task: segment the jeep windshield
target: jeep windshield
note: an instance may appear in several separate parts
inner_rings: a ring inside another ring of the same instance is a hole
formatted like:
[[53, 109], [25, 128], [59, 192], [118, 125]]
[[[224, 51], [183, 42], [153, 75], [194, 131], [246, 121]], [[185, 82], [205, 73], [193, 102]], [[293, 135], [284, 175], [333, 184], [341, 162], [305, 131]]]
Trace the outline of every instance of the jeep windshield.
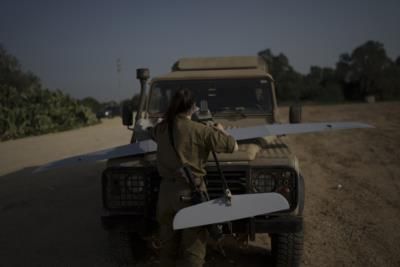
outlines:
[[185, 89], [192, 91], [198, 106], [206, 101], [208, 105], [208, 109], [216, 116], [228, 113], [238, 113], [243, 115], [252, 114], [263, 114], [272, 112], [272, 93], [270, 81], [263, 79], [251, 79], [233, 79], [203, 80], [160, 81], [153, 83], [151, 90], [151, 95], [149, 101], [149, 113], [165, 113], [169, 103], [176, 90]]

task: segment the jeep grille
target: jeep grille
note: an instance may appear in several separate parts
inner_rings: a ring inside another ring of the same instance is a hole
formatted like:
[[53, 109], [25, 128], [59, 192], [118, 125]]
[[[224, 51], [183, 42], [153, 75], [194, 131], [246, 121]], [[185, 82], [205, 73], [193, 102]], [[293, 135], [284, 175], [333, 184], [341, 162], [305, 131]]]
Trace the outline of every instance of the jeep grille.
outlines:
[[[245, 194], [247, 191], [247, 170], [232, 170], [224, 168], [223, 171], [226, 181], [227, 179], [228, 186], [233, 195], [241, 194]], [[208, 192], [211, 199], [214, 199], [222, 196], [223, 194], [222, 180], [221, 179], [217, 169], [215, 168], [208, 168], [206, 178], [205, 176]]]

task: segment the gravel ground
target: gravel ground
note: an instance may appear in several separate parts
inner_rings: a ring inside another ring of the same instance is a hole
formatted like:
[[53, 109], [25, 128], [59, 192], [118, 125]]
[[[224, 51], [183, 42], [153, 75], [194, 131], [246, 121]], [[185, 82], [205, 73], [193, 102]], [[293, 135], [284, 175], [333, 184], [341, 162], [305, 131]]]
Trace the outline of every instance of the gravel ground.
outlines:
[[[364, 129], [327, 133], [306, 134], [287, 137], [287, 142], [299, 158], [306, 185], [305, 229], [303, 266], [400, 266], [400, 115], [400, 102], [387, 103], [321, 106], [306, 106], [303, 111], [303, 121], [342, 121], [357, 120], [375, 125], [376, 129]], [[61, 133], [33, 137], [0, 143], [0, 262], [0, 266], [120, 266], [126, 264], [116, 258], [113, 241], [101, 227], [99, 217], [101, 210], [101, 173], [104, 168], [104, 162], [85, 166], [52, 170], [45, 173], [31, 174], [35, 167], [56, 159], [129, 143], [130, 133], [121, 124], [120, 119], [113, 119], [94, 126]], [[268, 236], [260, 235], [247, 247], [243, 247], [232, 240], [227, 240], [225, 246], [227, 254], [226, 258], [214, 251], [210, 245], [206, 266], [271, 266]], [[136, 261], [130, 266], [157, 266], [157, 251], [148, 251], [145, 261]], [[283, 109], [282, 116], [287, 116], [287, 109]]]

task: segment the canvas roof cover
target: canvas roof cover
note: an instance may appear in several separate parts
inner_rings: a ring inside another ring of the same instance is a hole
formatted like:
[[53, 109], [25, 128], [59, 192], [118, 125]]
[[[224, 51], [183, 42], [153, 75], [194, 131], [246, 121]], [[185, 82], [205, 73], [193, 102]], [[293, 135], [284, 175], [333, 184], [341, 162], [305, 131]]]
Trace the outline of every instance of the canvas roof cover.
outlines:
[[260, 57], [254, 56], [234, 56], [230, 57], [213, 57], [191, 58], [183, 58], [178, 61], [175, 65], [175, 70], [181, 71], [190, 70], [203, 70], [234, 69], [255, 69], [260, 68], [264, 70], [266, 66], [264, 61]]

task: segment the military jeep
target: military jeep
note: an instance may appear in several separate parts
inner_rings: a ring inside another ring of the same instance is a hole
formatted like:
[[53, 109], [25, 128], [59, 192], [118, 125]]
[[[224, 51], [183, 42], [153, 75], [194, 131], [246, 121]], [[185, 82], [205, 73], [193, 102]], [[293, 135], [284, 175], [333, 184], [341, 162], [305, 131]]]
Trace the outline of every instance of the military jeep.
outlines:
[[[187, 89], [192, 91], [197, 103], [209, 110], [215, 122], [219, 122], [226, 128], [255, 126], [253, 125], [279, 123], [278, 109], [273, 79], [268, 72], [266, 63], [259, 57], [220, 57], [216, 58], [188, 58], [179, 60], [173, 65], [171, 73], [154, 78], [147, 84], [149, 73], [147, 69], [138, 69], [137, 78], [142, 82], [140, 102], [135, 121], [146, 119], [155, 124], [161, 120], [171, 98], [176, 90]], [[225, 225], [223, 230], [227, 234], [246, 236], [248, 240], [254, 240], [257, 233], [268, 233], [271, 239], [271, 251], [275, 266], [299, 266], [302, 253], [303, 233], [304, 182], [300, 172], [297, 160], [284, 142], [283, 137], [275, 136], [239, 142], [239, 151], [232, 154], [218, 154], [218, 159], [232, 194], [245, 194], [261, 192], [278, 192], [286, 198], [290, 205], [290, 210], [230, 222], [229, 227]], [[102, 189], [103, 209], [102, 222], [105, 229], [110, 230], [117, 229], [145, 237], [153, 234], [157, 227], [155, 216], [160, 179], [156, 169], [156, 156], [154, 152], [145, 155], [110, 159], [102, 177]], [[210, 198], [214, 199], [223, 196], [222, 183], [214, 159], [210, 156], [207, 168], [207, 174], [205, 178]], [[123, 106], [123, 123], [133, 130], [131, 142], [144, 139], [134, 127], [132, 111], [128, 106]], [[290, 110], [291, 121], [298, 122], [300, 117], [298, 107]], [[149, 83], [149, 92], [145, 91]]]

